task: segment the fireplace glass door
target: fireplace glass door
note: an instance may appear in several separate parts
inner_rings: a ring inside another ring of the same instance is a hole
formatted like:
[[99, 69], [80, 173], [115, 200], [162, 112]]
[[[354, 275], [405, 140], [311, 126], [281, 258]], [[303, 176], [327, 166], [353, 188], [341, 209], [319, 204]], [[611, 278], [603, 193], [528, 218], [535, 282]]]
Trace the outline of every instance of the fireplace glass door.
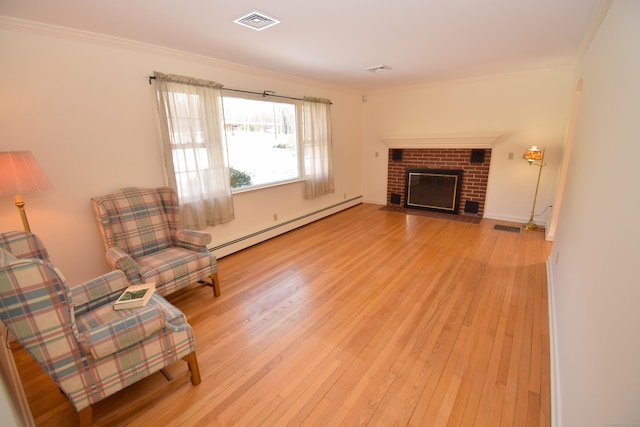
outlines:
[[419, 208], [454, 213], [458, 212], [462, 171], [451, 170], [413, 169], [408, 169], [405, 183], [406, 189], [405, 206], [411, 208]]

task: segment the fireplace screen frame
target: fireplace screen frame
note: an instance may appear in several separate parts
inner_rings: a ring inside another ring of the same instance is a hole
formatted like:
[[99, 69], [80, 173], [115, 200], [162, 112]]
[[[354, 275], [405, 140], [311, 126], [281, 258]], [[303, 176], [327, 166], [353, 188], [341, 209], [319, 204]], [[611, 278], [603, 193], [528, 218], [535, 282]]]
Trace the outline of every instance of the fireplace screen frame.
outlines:
[[[404, 204], [406, 208], [413, 208], [455, 214], [459, 214], [459, 209], [463, 170], [441, 169], [415, 168], [407, 168], [405, 176], [405, 202]], [[453, 178], [455, 181], [451, 204], [445, 206], [441, 206], [426, 204], [420, 204], [411, 200], [411, 178], [415, 175], [421, 175]]]

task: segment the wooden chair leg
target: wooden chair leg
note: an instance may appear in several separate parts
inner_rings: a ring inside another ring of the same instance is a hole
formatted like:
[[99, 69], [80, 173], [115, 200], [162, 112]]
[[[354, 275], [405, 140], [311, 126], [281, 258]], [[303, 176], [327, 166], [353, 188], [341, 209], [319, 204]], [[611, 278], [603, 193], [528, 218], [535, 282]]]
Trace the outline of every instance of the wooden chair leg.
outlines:
[[214, 297], [216, 297], [220, 296], [220, 286], [219, 281], [218, 274], [217, 272], [212, 275], [211, 276], [212, 283], [213, 287]]
[[81, 427], [88, 427], [92, 426], [92, 407], [90, 406], [79, 411], [78, 413]]
[[193, 352], [188, 355], [183, 357], [183, 360], [187, 362], [189, 370], [191, 374], [191, 382], [193, 386], [200, 384], [201, 380], [196, 354], [197, 353]]

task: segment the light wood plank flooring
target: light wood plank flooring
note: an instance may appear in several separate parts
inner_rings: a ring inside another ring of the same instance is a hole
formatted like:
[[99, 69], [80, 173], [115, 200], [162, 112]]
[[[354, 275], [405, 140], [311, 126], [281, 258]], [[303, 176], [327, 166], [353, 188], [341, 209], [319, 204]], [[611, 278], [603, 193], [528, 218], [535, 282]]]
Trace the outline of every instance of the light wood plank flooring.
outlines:
[[[185, 382], [136, 412], [124, 415], [116, 424], [138, 426], [290, 426], [306, 425], [329, 426], [550, 426], [550, 372], [545, 261], [551, 248], [543, 233], [534, 231], [516, 233], [494, 230], [495, 223], [508, 224], [485, 219], [478, 225], [382, 211], [379, 206], [363, 204], [219, 260], [222, 296], [214, 300], [211, 288], [198, 288], [169, 298], [186, 314], [195, 331], [202, 382], [197, 388]], [[78, 422], [74, 410], [62, 395], [22, 349], [14, 352], [37, 425], [72, 426]], [[164, 380], [159, 374], [97, 406], [95, 418], [117, 410], [121, 401]], [[170, 370], [181, 373], [187, 366], [181, 363]]]

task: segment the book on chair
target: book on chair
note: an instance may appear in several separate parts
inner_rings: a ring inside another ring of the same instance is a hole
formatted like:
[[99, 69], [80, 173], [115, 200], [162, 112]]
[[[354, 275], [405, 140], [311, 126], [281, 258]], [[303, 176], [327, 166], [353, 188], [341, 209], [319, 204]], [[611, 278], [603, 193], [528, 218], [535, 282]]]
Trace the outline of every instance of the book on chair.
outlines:
[[155, 283], [145, 283], [141, 284], [128, 286], [118, 299], [114, 302], [113, 306], [115, 310], [135, 308], [145, 306], [155, 291]]

